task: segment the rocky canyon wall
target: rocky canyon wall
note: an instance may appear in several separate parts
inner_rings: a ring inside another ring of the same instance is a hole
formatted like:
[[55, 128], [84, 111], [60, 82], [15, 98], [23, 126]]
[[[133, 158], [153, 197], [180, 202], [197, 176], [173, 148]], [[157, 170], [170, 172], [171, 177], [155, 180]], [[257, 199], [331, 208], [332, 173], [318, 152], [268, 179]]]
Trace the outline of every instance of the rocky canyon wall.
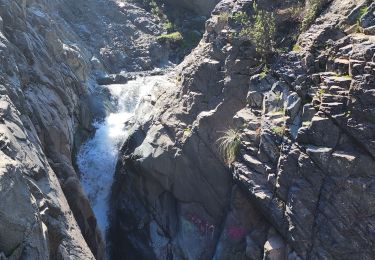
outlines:
[[[374, 255], [373, 181], [374, 153], [373, 103], [375, 43], [374, 39], [375, 5], [371, 1], [337, 0], [322, 2], [316, 19], [304, 29], [292, 51], [285, 51], [282, 46], [286, 41], [290, 46], [301, 22], [298, 13], [311, 7], [312, 0], [301, 6], [301, 1], [257, 1], [259, 7], [274, 13], [279, 52], [267, 62], [267, 70], [261, 65], [259, 53], [251, 40], [236, 34], [241, 29], [234, 19], [236, 13], [243, 12], [251, 16], [255, 13], [252, 1], [223, 0], [217, 5], [206, 25], [206, 32], [198, 47], [178, 66], [174, 75], [174, 84], [158, 88], [149, 99], [142, 104], [134, 121], [128, 127], [133, 133], [122, 148], [112, 193], [111, 236], [111, 250], [114, 260], [126, 256], [132, 259], [354, 259], [371, 259]], [[232, 129], [241, 137], [236, 160], [228, 166], [222, 158], [217, 141], [227, 129]]]
[[[45, 259], [50, 257], [59, 259], [73, 255], [77, 258], [95, 259], [93, 253], [100, 258], [102, 253], [100, 234], [96, 231], [95, 220], [90, 228], [83, 216], [92, 217], [90, 207], [79, 186], [79, 181], [71, 163], [74, 135], [78, 128], [90, 129], [90, 117], [87, 107], [80, 98], [87, 94], [86, 86], [82, 82], [86, 80], [89, 74], [87, 51], [72, 44], [80, 41], [72, 32], [60, 26], [65, 21], [51, 11], [57, 9], [57, 1], [0, 1], [1, 29], [1, 119], [1, 164], [1, 191], [2, 201], [1, 205], [0, 246], [3, 255], [16, 259]], [[81, 208], [76, 204], [70, 205], [79, 209], [75, 214], [81, 214], [81, 228], [86, 227], [85, 233], [91, 235], [90, 250], [73, 215], [67, 200], [80, 202]], [[70, 198], [63, 196], [68, 190], [73, 193]]]
[[[199, 24], [203, 16], [209, 16], [203, 38], [195, 49], [168, 76], [168, 83], [159, 84], [141, 103], [134, 118], [124, 126], [131, 134], [121, 149], [111, 195], [110, 227], [107, 239], [112, 259], [374, 259], [374, 224], [375, 112], [375, 4], [369, 0], [336, 0], [318, 1], [282, 0], [257, 0], [258, 8], [274, 13], [276, 34], [273, 54], [265, 60], [252, 38], [247, 37], [242, 18], [257, 16], [252, 0], [166, 1], [173, 8], [185, 8], [194, 12]], [[74, 158], [82, 142], [93, 134], [92, 120], [103, 117], [110, 109], [106, 105], [107, 94], [99, 84], [124, 83], [130, 78], [128, 72], [145, 71], [168, 64], [173, 50], [157, 36], [168, 35], [165, 22], [133, 1], [73, 0], [0, 0], [0, 259], [105, 259], [105, 244], [89, 202], [81, 187], [79, 173], [74, 166]], [[219, 147], [221, 138], [230, 129], [238, 138], [235, 160], [229, 162], [224, 159]], [[194, 21], [183, 30], [191, 30]]]
[[21, 259], [104, 259], [104, 244], [89, 202], [80, 185], [79, 176], [73, 166], [75, 153], [81, 143], [93, 130], [91, 124], [94, 117], [99, 117], [106, 112], [96, 93], [96, 79], [110, 78], [106, 73], [115, 73], [123, 70], [128, 71], [147, 70], [166, 62], [168, 58], [167, 50], [162, 48], [155, 39], [164, 30], [149, 13], [132, 4], [109, 1], [31, 0], [0, 0], [0, 9], [0, 170], [0, 258]]

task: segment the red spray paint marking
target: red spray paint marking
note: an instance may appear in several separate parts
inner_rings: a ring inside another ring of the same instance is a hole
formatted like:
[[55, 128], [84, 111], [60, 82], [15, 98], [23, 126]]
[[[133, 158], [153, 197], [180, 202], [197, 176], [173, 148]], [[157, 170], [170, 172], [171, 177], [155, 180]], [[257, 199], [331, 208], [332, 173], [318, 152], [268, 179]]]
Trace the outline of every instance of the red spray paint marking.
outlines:
[[197, 227], [197, 228], [201, 234], [209, 237], [212, 239], [213, 239], [215, 231], [215, 225], [212, 224], [202, 219], [196, 215], [191, 213], [188, 213], [186, 217], [187, 220]]
[[236, 226], [229, 226], [227, 230], [227, 233], [230, 238], [235, 239], [241, 239], [245, 236], [246, 232], [246, 230], [240, 227]]

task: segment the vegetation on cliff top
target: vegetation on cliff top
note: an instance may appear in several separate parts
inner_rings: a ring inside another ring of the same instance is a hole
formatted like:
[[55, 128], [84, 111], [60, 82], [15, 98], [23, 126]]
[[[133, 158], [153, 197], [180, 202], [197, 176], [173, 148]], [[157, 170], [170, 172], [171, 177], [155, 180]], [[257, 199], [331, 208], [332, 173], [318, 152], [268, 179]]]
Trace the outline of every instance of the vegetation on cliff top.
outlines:
[[254, 11], [254, 15], [250, 18], [245, 12], [239, 12], [235, 13], [232, 17], [236, 23], [240, 24], [241, 28], [238, 34], [238, 36], [246, 38], [250, 40], [255, 46], [257, 51], [260, 55], [263, 62], [267, 62], [266, 61], [269, 55], [273, 53], [275, 45], [275, 34], [276, 30], [274, 14], [265, 10], [259, 9], [255, 2], [253, 6]]
[[324, 1], [322, 0], [311, 0], [307, 2], [306, 9], [305, 13], [302, 21], [301, 30], [304, 31], [310, 26], [317, 16], [317, 15], [322, 8], [324, 3]]

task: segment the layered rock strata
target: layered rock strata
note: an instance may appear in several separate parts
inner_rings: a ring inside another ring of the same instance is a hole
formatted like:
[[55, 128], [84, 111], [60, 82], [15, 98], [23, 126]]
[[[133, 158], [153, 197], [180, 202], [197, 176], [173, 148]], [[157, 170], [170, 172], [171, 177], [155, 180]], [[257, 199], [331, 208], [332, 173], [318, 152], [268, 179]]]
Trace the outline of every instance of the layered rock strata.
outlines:
[[[373, 143], [374, 59], [375, 43], [371, 28], [375, 24], [374, 13], [375, 4], [368, 1], [327, 1], [315, 22], [300, 36], [294, 51], [277, 54], [268, 64], [270, 70], [261, 72], [260, 58], [251, 40], [232, 36], [239, 29], [229, 16], [240, 11], [252, 14], [253, 1], [235, 1], [227, 0], [217, 5], [210, 20], [206, 24], [206, 32], [202, 41], [177, 69], [172, 86], [161, 87], [140, 107], [138, 115], [129, 127], [133, 133], [122, 148], [122, 155], [118, 163], [112, 198], [111, 249], [115, 260], [122, 255], [139, 258], [176, 259], [338, 259], [349, 258], [370, 259], [374, 255], [372, 243], [374, 234], [372, 172], [374, 161]], [[218, 149], [218, 140], [228, 128], [237, 130], [241, 136], [241, 143], [236, 161], [227, 168]], [[284, 28], [288, 21], [285, 14], [297, 7], [297, 1], [257, 1], [259, 6], [275, 13], [277, 28]], [[296, 31], [278, 31], [277, 39], [283, 39]]]

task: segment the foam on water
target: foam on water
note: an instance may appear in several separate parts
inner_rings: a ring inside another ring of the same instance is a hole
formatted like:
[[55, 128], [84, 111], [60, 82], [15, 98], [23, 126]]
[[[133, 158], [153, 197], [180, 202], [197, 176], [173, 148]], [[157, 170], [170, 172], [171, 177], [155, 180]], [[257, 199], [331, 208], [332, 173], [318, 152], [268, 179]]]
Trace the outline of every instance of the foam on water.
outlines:
[[109, 90], [113, 98], [113, 101], [116, 107], [116, 112], [110, 114], [101, 122], [94, 122], [93, 126], [97, 129], [94, 137], [83, 144], [77, 156], [77, 164], [82, 176], [81, 183], [90, 201], [97, 219], [99, 226], [104, 235], [108, 226], [108, 220], [107, 216], [108, 210], [108, 201], [116, 165], [119, 148], [128, 135], [124, 128], [124, 123], [132, 117], [142, 97], [150, 93], [154, 85], [163, 81], [165, 76], [148, 76], [135, 79], [125, 84], [116, 84], [106, 86]]

